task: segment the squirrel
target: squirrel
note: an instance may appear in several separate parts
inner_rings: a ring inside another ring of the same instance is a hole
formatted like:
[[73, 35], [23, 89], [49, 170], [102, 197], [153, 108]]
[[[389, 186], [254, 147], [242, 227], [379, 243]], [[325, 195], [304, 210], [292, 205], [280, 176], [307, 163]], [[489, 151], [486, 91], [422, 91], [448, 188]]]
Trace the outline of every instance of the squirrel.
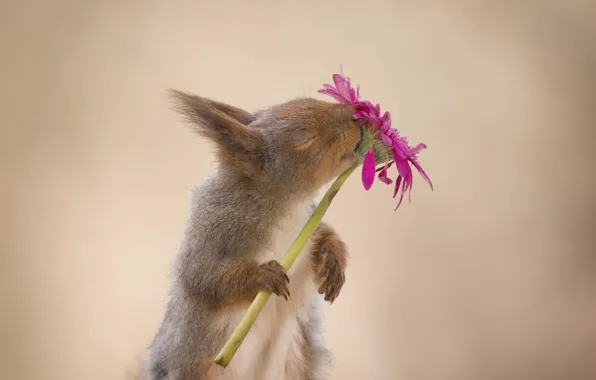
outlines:
[[[141, 377], [145, 380], [320, 380], [326, 379], [331, 356], [322, 339], [321, 322], [323, 300], [333, 304], [344, 284], [347, 261], [346, 245], [330, 225], [322, 221], [296, 261], [287, 273], [279, 262], [314, 211], [314, 199], [320, 189], [356, 162], [355, 149], [361, 137], [360, 126], [351, 118], [355, 111], [352, 105], [330, 103], [310, 98], [299, 98], [251, 113], [237, 107], [182, 91], [169, 89], [175, 107], [196, 133], [214, 144], [217, 158], [214, 172], [195, 188], [192, 195], [190, 216], [183, 240], [173, 266], [169, 298], [161, 324], [148, 350]], [[214, 359], [238, 324], [256, 295], [262, 289], [276, 295], [267, 303], [228, 367], [224, 368], [215, 364]]]

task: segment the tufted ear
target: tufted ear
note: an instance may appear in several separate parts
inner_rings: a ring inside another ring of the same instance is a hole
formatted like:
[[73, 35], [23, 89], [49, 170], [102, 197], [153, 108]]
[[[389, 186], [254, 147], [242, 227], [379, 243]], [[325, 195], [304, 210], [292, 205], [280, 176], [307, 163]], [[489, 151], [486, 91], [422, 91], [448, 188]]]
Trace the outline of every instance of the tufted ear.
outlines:
[[236, 107], [180, 91], [171, 89], [169, 92], [174, 102], [174, 108], [190, 122], [195, 132], [213, 142], [217, 146], [220, 160], [237, 168], [249, 175], [254, 175], [259, 166], [258, 162], [260, 149], [263, 140], [260, 134], [247, 126], [253, 119], [252, 115], [246, 111]]

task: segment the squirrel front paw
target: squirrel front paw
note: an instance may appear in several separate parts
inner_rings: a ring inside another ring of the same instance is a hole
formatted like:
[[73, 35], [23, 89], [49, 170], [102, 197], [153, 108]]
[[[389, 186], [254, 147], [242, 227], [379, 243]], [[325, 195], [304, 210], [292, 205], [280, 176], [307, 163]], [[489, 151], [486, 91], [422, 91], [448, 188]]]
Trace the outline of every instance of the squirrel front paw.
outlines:
[[261, 264], [258, 269], [255, 285], [258, 290], [266, 290], [278, 296], [283, 296], [287, 301], [290, 296], [289, 288], [288, 290], [289, 279], [284, 268], [277, 261], [273, 260], [266, 263]]
[[345, 276], [346, 258], [347, 254], [345, 246], [336, 236], [327, 236], [317, 247], [315, 268], [316, 274], [321, 284], [318, 290], [319, 294], [325, 294], [325, 301], [333, 303], [338, 296], [345, 282]]

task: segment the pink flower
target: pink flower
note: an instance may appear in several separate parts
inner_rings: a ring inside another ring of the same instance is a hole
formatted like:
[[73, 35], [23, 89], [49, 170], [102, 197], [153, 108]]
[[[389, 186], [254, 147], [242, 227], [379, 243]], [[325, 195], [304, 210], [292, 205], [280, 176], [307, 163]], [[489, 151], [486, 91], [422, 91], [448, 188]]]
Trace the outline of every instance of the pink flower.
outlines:
[[[350, 78], [344, 77], [342, 67], [340, 66], [339, 74], [333, 74], [334, 86], [325, 84], [319, 92], [333, 97], [342, 104], [351, 104], [357, 106], [353, 118], [366, 125], [375, 136], [387, 146], [393, 158], [392, 162], [386, 161], [378, 176], [379, 181], [389, 185], [394, 182], [387, 174], [388, 169], [394, 162], [397, 169], [398, 175], [395, 181], [394, 198], [401, 192], [396, 210], [401, 204], [406, 191], [410, 200], [413, 178], [411, 165], [415, 167], [418, 172], [433, 190], [432, 182], [418, 161], [417, 155], [421, 150], [426, 149], [426, 145], [421, 143], [412, 148], [408, 143], [407, 138], [400, 136], [398, 130], [391, 127], [391, 119], [390, 112], [385, 112], [382, 116], [379, 104], [374, 105], [369, 101], [363, 101], [359, 99], [359, 87], [356, 91], [351, 87]], [[366, 190], [370, 189], [373, 184], [376, 170], [374, 153], [371, 146], [365, 156], [362, 171], [362, 183]]]

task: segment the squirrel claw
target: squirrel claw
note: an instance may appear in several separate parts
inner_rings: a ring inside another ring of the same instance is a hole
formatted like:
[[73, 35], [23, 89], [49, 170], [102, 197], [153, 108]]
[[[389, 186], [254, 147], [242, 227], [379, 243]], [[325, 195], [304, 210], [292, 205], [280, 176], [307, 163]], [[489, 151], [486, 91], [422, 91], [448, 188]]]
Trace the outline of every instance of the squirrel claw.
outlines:
[[258, 290], [266, 290], [278, 296], [284, 297], [287, 301], [291, 295], [288, 288], [289, 280], [284, 268], [277, 261], [273, 260], [260, 265], [257, 274], [255, 285]]
[[318, 294], [325, 294], [324, 300], [332, 304], [338, 296], [345, 282], [345, 275], [343, 270], [334, 256], [325, 251], [323, 252], [324, 264], [320, 272], [321, 279], [323, 280], [321, 285], [318, 290]]

